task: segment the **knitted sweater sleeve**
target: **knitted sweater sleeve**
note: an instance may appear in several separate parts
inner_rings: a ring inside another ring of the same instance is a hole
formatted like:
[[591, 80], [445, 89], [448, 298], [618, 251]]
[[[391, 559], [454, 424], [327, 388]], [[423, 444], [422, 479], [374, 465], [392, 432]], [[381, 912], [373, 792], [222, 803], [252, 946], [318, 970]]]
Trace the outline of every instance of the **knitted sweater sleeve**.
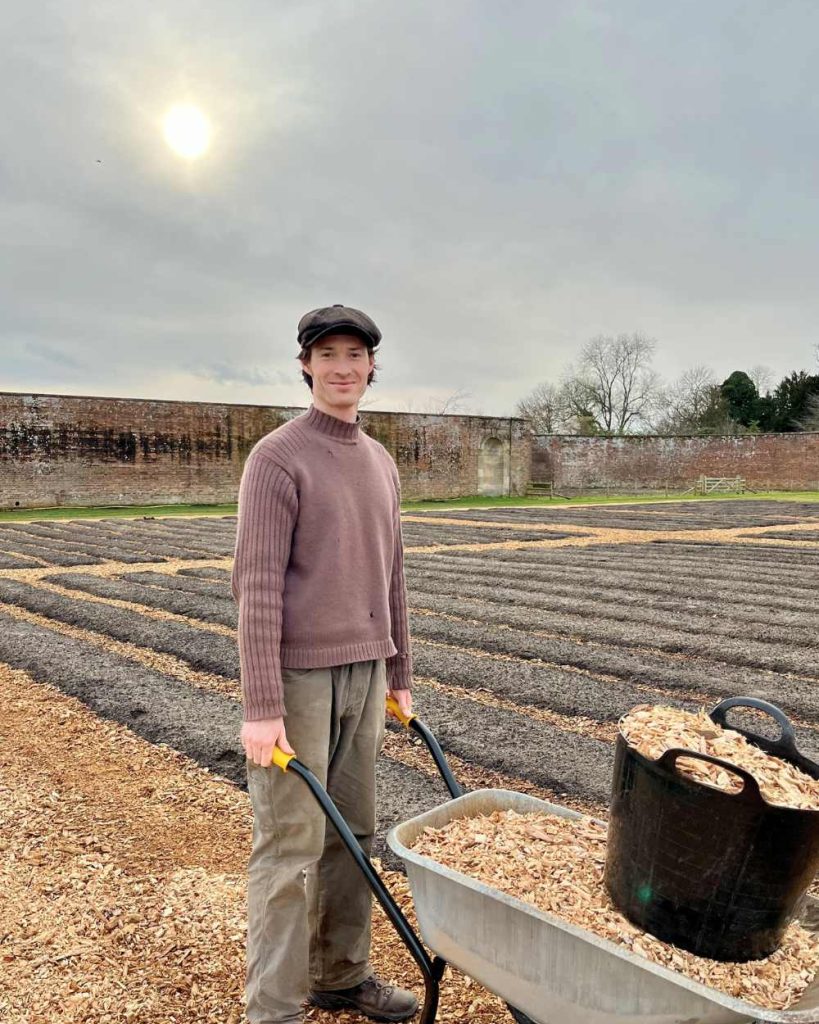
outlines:
[[297, 491], [290, 476], [273, 461], [257, 451], [248, 456], [240, 485], [237, 541], [232, 576], [232, 591], [239, 607], [238, 639], [245, 721], [250, 721], [285, 716], [280, 655], [284, 585], [298, 509]]
[[396, 499], [393, 524], [394, 534], [394, 554], [389, 596], [389, 604], [391, 620], [391, 636], [398, 653], [386, 661], [388, 687], [393, 690], [412, 688], [412, 658], [410, 642], [403, 556], [403, 546], [400, 515], [400, 483], [398, 479], [397, 471], [393, 471], [396, 490]]

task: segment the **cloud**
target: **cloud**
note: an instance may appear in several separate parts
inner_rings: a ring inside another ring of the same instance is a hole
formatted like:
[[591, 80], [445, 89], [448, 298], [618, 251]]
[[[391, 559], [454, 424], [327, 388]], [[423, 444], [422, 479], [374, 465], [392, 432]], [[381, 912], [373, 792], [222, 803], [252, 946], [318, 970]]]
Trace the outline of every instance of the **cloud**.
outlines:
[[[237, 401], [302, 395], [295, 365], [295, 325], [305, 309], [341, 301], [367, 309], [383, 329], [381, 391], [405, 405], [466, 389], [486, 413], [508, 413], [537, 380], [556, 374], [590, 335], [640, 330], [658, 337], [658, 367], [671, 377], [687, 365], [706, 361], [722, 377], [738, 366], [770, 363], [778, 375], [811, 362], [819, 302], [813, 278], [819, 215], [813, 196], [819, 141], [815, 136], [819, 72], [813, 53], [819, 7], [732, 0], [660, 6], [651, 0], [546, 4], [523, 0], [510, 13], [489, 0], [440, 2], [257, 0], [208, 7], [186, 0], [150, 10], [50, 0], [46, 8], [10, 0], [14, 42], [0, 68], [0, 343], [4, 352], [24, 339], [75, 362], [26, 356], [8, 380], [106, 393], [159, 393]], [[182, 162], [164, 145], [159, 126], [164, 110], [177, 101], [199, 102], [215, 125], [212, 152], [197, 163]]]
[[295, 369], [290, 375], [280, 370], [267, 370], [257, 367], [244, 367], [221, 363], [212, 363], [194, 371], [194, 376], [209, 381], [229, 387], [234, 387], [238, 385], [245, 385], [252, 387], [288, 386], [293, 384], [296, 377]]

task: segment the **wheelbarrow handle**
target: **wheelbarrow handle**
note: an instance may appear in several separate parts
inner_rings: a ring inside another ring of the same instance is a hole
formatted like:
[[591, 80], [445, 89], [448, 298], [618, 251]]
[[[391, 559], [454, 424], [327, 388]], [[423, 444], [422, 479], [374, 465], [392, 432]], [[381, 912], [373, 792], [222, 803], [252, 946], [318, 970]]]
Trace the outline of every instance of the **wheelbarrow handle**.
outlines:
[[290, 771], [302, 778], [329, 822], [335, 829], [389, 920], [423, 974], [425, 989], [425, 996], [419, 1024], [435, 1024], [439, 997], [439, 984], [446, 967], [446, 961], [437, 956], [430, 956], [346, 822], [327, 792], [313, 773], [293, 755], [285, 753], [278, 748], [274, 748], [273, 763], [286, 772]]
[[291, 761], [295, 758], [296, 754], [289, 754], [285, 752], [279, 747], [275, 746], [272, 753], [272, 764], [279, 768], [284, 772], [286, 772]]
[[407, 728], [409, 728], [412, 722], [417, 717], [411, 713], [408, 715], [403, 712], [398, 701], [395, 697], [388, 695], [386, 699], [386, 704], [387, 712], [394, 716], [399, 722]]
[[463, 789], [454, 777], [441, 747], [431, 730], [414, 714], [406, 715], [402, 712], [395, 698], [388, 696], [386, 700], [387, 711], [400, 721], [407, 729], [411, 729], [421, 737], [428, 749], [452, 797], [457, 798], [463, 795]]

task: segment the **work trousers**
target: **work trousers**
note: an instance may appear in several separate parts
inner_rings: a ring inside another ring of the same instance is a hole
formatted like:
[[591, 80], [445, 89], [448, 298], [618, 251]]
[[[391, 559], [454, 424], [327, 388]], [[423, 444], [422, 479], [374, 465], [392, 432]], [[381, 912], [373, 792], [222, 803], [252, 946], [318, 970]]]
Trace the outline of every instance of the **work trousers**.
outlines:
[[[249, 1024], [293, 1024], [301, 1020], [301, 1005], [310, 988], [326, 991], [353, 987], [370, 975], [371, 891], [302, 779], [275, 767], [264, 768], [247, 761], [248, 786], [254, 814], [253, 839], [248, 878], [247, 1013]], [[299, 760], [311, 769], [328, 792], [366, 853], [370, 853], [375, 825], [375, 762], [383, 743], [385, 726], [386, 669], [383, 659], [324, 669], [283, 670], [286, 735]]]

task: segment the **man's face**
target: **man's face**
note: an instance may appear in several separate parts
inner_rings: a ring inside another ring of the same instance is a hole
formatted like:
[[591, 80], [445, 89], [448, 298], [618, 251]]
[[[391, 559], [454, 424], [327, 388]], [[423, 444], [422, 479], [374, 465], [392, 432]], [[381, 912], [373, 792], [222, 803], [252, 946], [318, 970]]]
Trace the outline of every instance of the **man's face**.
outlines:
[[320, 409], [324, 407], [328, 410], [339, 410], [357, 406], [367, 387], [367, 379], [374, 366], [374, 357], [363, 341], [355, 335], [333, 334], [324, 337], [313, 344], [308, 351], [308, 361], [303, 361], [303, 367], [313, 378], [313, 402]]

